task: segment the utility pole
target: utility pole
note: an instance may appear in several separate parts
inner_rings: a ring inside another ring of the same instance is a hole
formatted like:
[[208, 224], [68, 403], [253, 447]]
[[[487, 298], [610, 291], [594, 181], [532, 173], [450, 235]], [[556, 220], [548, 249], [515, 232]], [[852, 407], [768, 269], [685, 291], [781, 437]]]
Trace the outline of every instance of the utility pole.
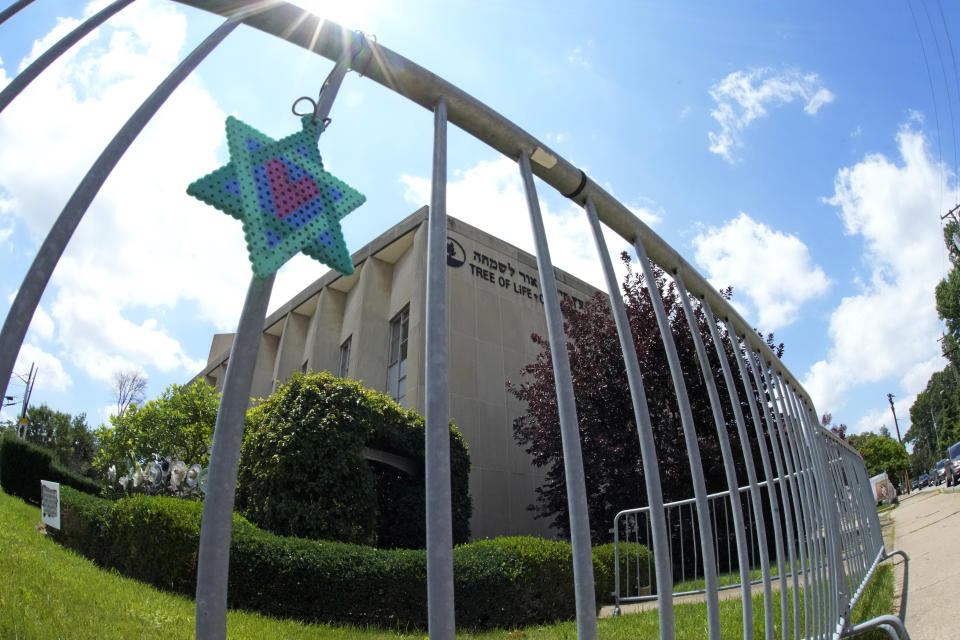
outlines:
[[[893, 414], [898, 441], [902, 445], [902, 441], [898, 423], [893, 400], [894, 397], [892, 393], [888, 393], [887, 395], [891, 408]], [[907, 494], [909, 495], [911, 487], [910, 486], [909, 470], [908, 467], [905, 471], [906, 481], [905, 485]]]
[[[26, 415], [36, 376], [38, 372], [38, 367], [35, 367], [35, 363], [31, 363], [31, 368], [25, 381], [26, 385], [22, 403], [22, 409], [17, 428], [17, 434], [20, 439], [24, 439], [27, 427], [29, 424]], [[22, 376], [17, 375], [22, 379]]]

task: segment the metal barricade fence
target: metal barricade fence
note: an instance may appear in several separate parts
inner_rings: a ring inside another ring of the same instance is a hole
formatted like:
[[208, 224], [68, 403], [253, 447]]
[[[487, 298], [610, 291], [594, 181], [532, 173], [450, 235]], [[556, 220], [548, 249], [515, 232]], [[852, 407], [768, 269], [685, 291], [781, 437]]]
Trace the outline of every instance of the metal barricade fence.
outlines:
[[[426, 450], [429, 634], [435, 640], [455, 637], [449, 486], [445, 271], [446, 125], [450, 122], [518, 163], [533, 232], [556, 383], [570, 516], [578, 638], [597, 638], [593, 569], [579, 428], [560, 308], [534, 177], [582, 207], [594, 236], [623, 353], [644, 471], [645, 507], [618, 513], [613, 530], [618, 542], [617, 603], [648, 598], [657, 600], [660, 638], [675, 637], [673, 591], [703, 593], [709, 638], [720, 638], [719, 590], [741, 586], [744, 639], [753, 638], [751, 583], [761, 584], [765, 638], [839, 637], [877, 626], [893, 637], [906, 638], [904, 597], [899, 617], [885, 616], [851, 627], [848, 614], [885, 552], [864, 463], [850, 447], [819, 426], [812, 401], [794, 376], [724, 298], [668, 244], [578, 168], [518, 126], [463, 91], [385, 47], [280, 0], [178, 0], [183, 4], [224, 16], [225, 22], [179, 64], [111, 139], [72, 195], [32, 262], [0, 331], [0, 374], [7, 381], [44, 288], [83, 215], [124, 152], [172, 92], [235, 27], [242, 23], [336, 61], [321, 108], [328, 110], [345, 73], [352, 69], [434, 113], [433, 189], [428, 236], [426, 348], [428, 366]], [[253, 278], [230, 357], [217, 425], [201, 534], [197, 595], [197, 637], [225, 638], [227, 554], [239, 444], [239, 429], [249, 396], [250, 378], [273, 278]], [[641, 369], [600, 223], [634, 246], [656, 318], [674, 386], [674, 401], [684, 439], [693, 497], [664, 505], [657, 452]], [[707, 394], [726, 485], [738, 490], [708, 494], [696, 425], [684, 376], [699, 377]], [[55, 59], [133, 0], [117, 0], [92, 16], [28, 65], [0, 93], [0, 112]], [[674, 336], [674, 318], [667, 315], [651, 262], [663, 269], [680, 301], [699, 370], [683, 371]], [[31, 1], [19, 0], [0, 13], [0, 25]], [[780, 633], [776, 632], [773, 589], [780, 590]], [[644, 562], [632, 557], [641, 545], [651, 551]], [[646, 584], [651, 595], [628, 590]]]

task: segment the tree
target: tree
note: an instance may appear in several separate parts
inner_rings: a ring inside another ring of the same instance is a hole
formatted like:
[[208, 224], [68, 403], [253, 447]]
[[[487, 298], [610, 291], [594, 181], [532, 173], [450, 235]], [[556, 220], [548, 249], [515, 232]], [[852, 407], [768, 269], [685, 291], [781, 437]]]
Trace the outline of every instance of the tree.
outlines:
[[84, 474], [90, 472], [95, 450], [95, 438], [86, 423], [85, 413], [73, 417], [69, 414], [53, 410], [46, 405], [28, 407], [27, 414], [29, 424], [25, 436], [26, 440], [44, 447], [53, 452], [58, 462], [72, 471]]
[[104, 475], [111, 465], [115, 465], [119, 474], [126, 470], [131, 452], [138, 460], [146, 460], [153, 454], [180, 459], [188, 464], [197, 463], [206, 466], [209, 461], [209, 453], [219, 402], [219, 393], [205, 381], [199, 380], [189, 386], [173, 384], [166, 389], [160, 397], [141, 406], [130, 404], [124, 415], [110, 417], [111, 427], [101, 425], [96, 432], [100, 446], [93, 465]]
[[832, 413], [825, 413], [821, 419], [821, 426], [829, 430], [842, 440], [846, 440], [847, 425], [842, 423], [837, 425], [832, 424]]
[[956, 367], [960, 362], [960, 224], [955, 217], [951, 217], [943, 229], [944, 242], [948, 250], [952, 268], [945, 278], [938, 283], [935, 290], [936, 305], [939, 317], [946, 322], [947, 332], [942, 342], [942, 353]]
[[113, 376], [112, 389], [117, 401], [117, 417], [123, 417], [128, 408], [133, 404], [139, 405], [144, 402], [147, 379], [146, 375], [135, 369], [125, 369], [116, 371]]
[[891, 481], [897, 484], [904, 474], [909, 462], [909, 457], [904, 446], [891, 438], [882, 436], [868, 431], [861, 434], [852, 435], [848, 437], [848, 442], [855, 447], [863, 458], [868, 473], [871, 477], [885, 471]]
[[[564, 322], [578, 414], [593, 542], [607, 541], [614, 515], [621, 509], [645, 506], [644, 473], [624, 363], [607, 298], [600, 293], [579, 309], [564, 301]], [[693, 496], [693, 490], [684, 438], [672, 380], [654, 312], [642, 274], [633, 272], [627, 254], [621, 255], [628, 269], [623, 284], [623, 295], [641, 369], [653, 427], [664, 495], [666, 501]], [[535, 361], [521, 369], [525, 382], [507, 385], [512, 394], [527, 405], [526, 413], [514, 420], [514, 437], [533, 458], [534, 465], [547, 468], [545, 483], [537, 489], [537, 503], [531, 507], [539, 518], [549, 518], [552, 527], [565, 536], [570, 535], [562, 449], [550, 349], [547, 339], [535, 334], [531, 338], [541, 349]], [[711, 408], [678, 292], [656, 265], [653, 270], [661, 291], [680, 358], [694, 416], [708, 492], [728, 489]], [[698, 313], [699, 332], [712, 359], [711, 366], [724, 407], [727, 431], [740, 466], [740, 443], [723, 378], [705, 317]], [[784, 345], [774, 345], [772, 334], [766, 339], [779, 358]], [[740, 484], [746, 484], [746, 471], [736, 468]], [[728, 340], [724, 345], [733, 368], [732, 347]], [[739, 398], [746, 398], [738, 380]], [[729, 299], [729, 288], [722, 294]]]

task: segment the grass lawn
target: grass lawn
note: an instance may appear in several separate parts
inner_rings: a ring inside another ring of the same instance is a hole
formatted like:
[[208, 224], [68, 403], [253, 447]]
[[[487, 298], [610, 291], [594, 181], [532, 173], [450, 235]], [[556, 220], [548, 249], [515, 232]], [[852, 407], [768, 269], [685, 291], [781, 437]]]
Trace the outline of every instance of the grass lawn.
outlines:
[[[99, 640], [159, 634], [166, 639], [193, 638], [194, 601], [188, 598], [162, 591], [103, 569], [46, 538], [38, 509], [0, 491], [0, 601], [0, 639], [84, 639]], [[228, 636], [232, 639], [284, 638], [291, 639], [425, 640], [425, 631], [385, 630], [299, 623], [233, 610], [228, 615]], [[599, 621], [599, 636], [605, 640], [658, 637], [657, 611]], [[479, 633], [458, 632], [458, 637], [480, 640], [528, 638], [535, 640], [576, 639], [576, 624], [571, 622], [519, 630], [501, 630]], [[892, 611], [893, 579], [889, 567], [882, 567], [861, 602], [858, 620]], [[705, 638], [706, 608], [701, 603], [676, 606], [677, 638]], [[742, 616], [739, 599], [720, 602], [724, 638], [742, 637]], [[754, 598], [754, 627], [757, 637], [763, 637], [762, 596]]]

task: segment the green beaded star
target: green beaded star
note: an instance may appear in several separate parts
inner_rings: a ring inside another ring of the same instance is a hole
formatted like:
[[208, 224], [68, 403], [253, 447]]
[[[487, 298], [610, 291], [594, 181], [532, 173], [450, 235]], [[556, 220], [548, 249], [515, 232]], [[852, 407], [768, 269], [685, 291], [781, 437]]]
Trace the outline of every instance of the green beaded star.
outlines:
[[225, 121], [230, 162], [188, 186], [187, 193], [241, 221], [253, 270], [257, 276], [264, 277], [273, 273], [298, 251], [327, 265], [346, 276], [355, 271], [339, 225], [340, 220], [363, 203], [365, 196], [325, 171], [316, 145], [325, 125], [310, 114], [301, 119], [302, 131], [276, 141], [232, 116]]

